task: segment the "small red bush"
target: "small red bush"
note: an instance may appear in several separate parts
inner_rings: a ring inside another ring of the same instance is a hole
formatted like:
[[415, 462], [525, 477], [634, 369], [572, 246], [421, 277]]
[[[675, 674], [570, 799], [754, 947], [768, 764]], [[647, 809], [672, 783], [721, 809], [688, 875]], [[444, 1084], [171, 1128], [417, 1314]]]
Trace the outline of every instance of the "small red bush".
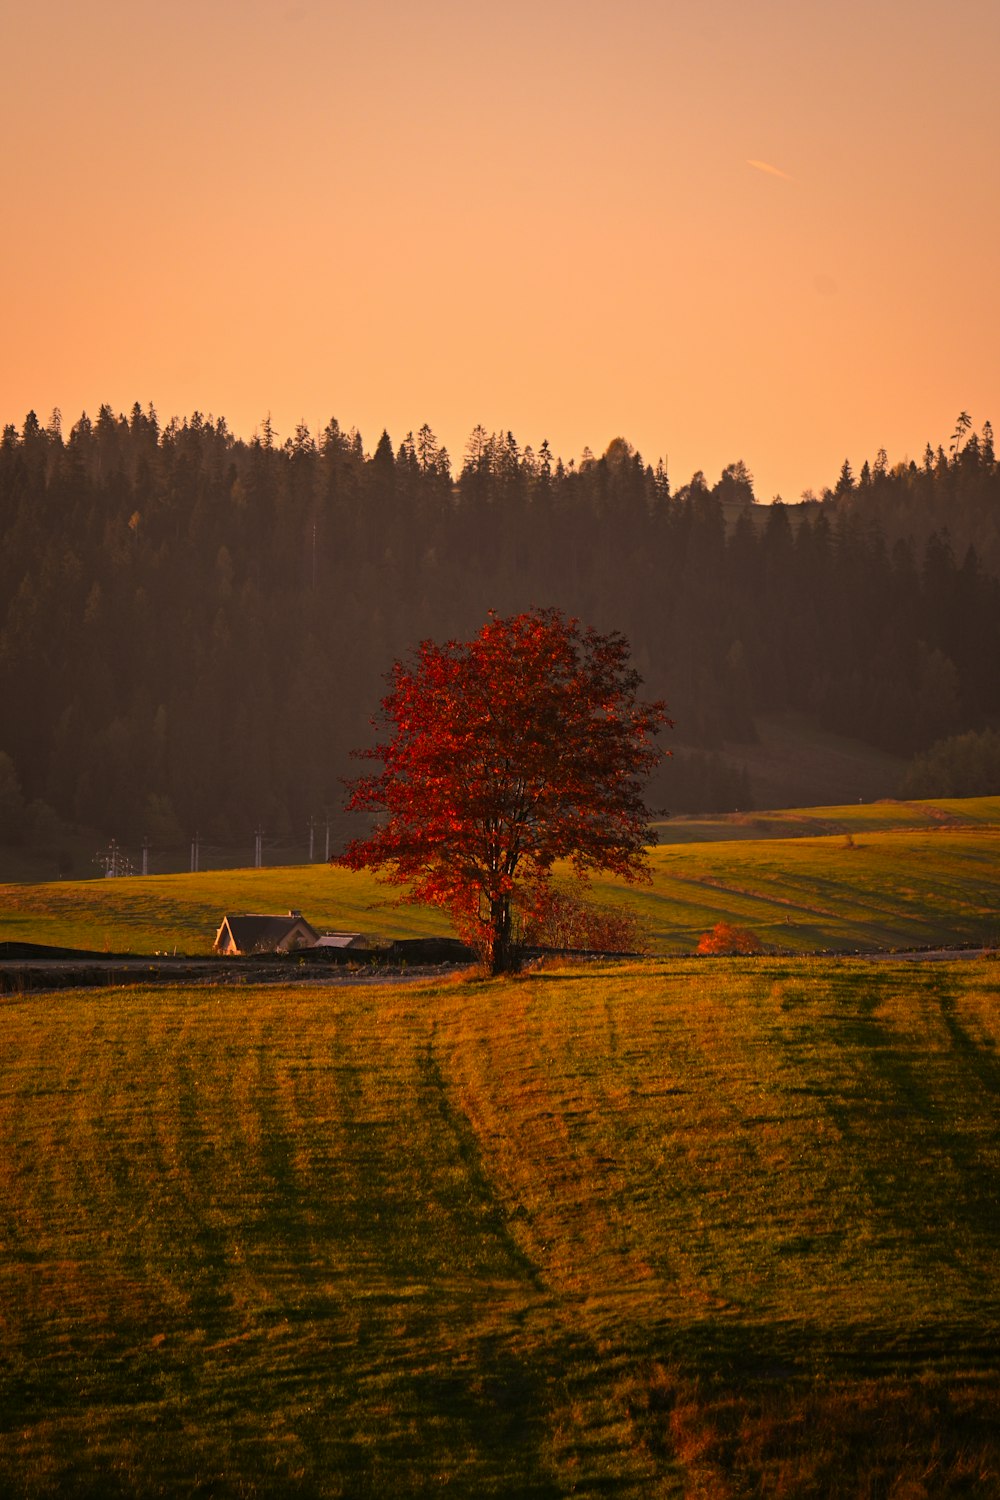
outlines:
[[726, 922], [719, 922], [710, 931], [703, 934], [699, 940], [696, 951], [699, 954], [753, 955], [761, 954], [765, 951], [759, 939], [751, 931]]

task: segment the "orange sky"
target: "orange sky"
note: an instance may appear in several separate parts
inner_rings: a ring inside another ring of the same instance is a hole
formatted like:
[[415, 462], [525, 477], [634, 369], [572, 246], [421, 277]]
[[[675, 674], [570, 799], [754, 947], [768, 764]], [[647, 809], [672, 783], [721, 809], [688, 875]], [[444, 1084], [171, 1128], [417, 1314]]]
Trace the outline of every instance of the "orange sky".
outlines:
[[472, 425], [512, 429], [522, 445], [547, 439], [567, 459], [623, 433], [652, 461], [666, 454], [674, 486], [743, 457], [764, 500], [833, 483], [845, 455], [857, 466], [884, 444], [892, 461], [947, 439], [960, 409], [1000, 426], [996, 274], [1000, 241], [1000, 5], [994, 0], [616, 0], [509, 0], [497, 7], [466, 0], [36, 0], [3, 6], [3, 356], [0, 362], [0, 422], [61, 407], [67, 425], [106, 400], [117, 410], [152, 401], [163, 419], [201, 409], [248, 438], [268, 410], [281, 438], [302, 418], [315, 430], [331, 416], [360, 428], [369, 451], [386, 425], [395, 442], [427, 420], [458, 461]]

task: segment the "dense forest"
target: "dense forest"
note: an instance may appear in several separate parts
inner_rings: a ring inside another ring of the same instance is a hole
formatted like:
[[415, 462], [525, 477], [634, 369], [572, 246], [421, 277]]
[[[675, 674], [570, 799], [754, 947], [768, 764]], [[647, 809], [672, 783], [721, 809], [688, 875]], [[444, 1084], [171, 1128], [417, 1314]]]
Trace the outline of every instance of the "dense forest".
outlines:
[[922, 461], [890, 465], [883, 451], [855, 475], [847, 462], [830, 491], [794, 506], [758, 506], [745, 465], [732, 463], [711, 486], [700, 472], [675, 490], [662, 462], [650, 466], [622, 438], [574, 463], [477, 427], [455, 466], [428, 426], [395, 445], [384, 432], [372, 449], [333, 420], [315, 437], [303, 426], [281, 443], [268, 422], [250, 443], [200, 413], [164, 424], [137, 404], [126, 417], [105, 406], [64, 433], [58, 412], [44, 428], [33, 413], [0, 440], [0, 839], [53, 840], [60, 825], [84, 825], [103, 838], [178, 847], [194, 836], [248, 848], [258, 827], [279, 839], [340, 808], [352, 748], [366, 743], [388, 665], [421, 639], [471, 635], [487, 613], [554, 604], [600, 629], [624, 632], [650, 695], [666, 697], [683, 749], [656, 792], [675, 811], [748, 806], [753, 788], [712, 755], [721, 744], [754, 740], [756, 714], [794, 708], [822, 726], [911, 758], [943, 739], [1000, 724], [1000, 476], [989, 423], [977, 435], [963, 412], [947, 451], [928, 447]]

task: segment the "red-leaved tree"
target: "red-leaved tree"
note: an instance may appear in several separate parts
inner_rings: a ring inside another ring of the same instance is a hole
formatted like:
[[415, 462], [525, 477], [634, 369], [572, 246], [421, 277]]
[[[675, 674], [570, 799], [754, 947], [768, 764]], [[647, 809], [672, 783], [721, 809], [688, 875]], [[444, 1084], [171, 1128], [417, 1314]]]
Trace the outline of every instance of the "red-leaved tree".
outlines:
[[512, 917], [514, 898], [525, 911], [545, 889], [555, 861], [569, 860], [581, 876], [600, 868], [631, 880], [648, 878], [649, 814], [642, 797], [645, 779], [662, 756], [655, 734], [669, 722], [662, 702], [639, 699], [640, 678], [630, 666], [628, 644], [619, 633], [601, 634], [551, 608], [500, 618], [493, 614], [471, 642], [421, 643], [411, 664], [395, 663], [378, 725], [388, 736], [361, 756], [382, 763], [382, 769], [350, 783], [349, 809], [375, 812], [375, 831], [349, 845], [340, 861], [351, 868], [372, 867], [389, 881], [409, 886], [409, 899], [447, 908], [458, 930], [484, 953], [493, 974], [517, 967]]

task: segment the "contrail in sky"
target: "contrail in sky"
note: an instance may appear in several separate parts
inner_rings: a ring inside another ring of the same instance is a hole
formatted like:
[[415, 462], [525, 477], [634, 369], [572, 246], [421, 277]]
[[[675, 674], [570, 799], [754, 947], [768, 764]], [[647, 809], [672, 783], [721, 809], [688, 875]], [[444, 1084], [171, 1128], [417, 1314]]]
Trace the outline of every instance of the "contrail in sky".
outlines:
[[752, 159], [747, 159], [747, 164], [760, 171], [788, 181], [794, 180], [791, 175], [776, 167], [764, 161]]

